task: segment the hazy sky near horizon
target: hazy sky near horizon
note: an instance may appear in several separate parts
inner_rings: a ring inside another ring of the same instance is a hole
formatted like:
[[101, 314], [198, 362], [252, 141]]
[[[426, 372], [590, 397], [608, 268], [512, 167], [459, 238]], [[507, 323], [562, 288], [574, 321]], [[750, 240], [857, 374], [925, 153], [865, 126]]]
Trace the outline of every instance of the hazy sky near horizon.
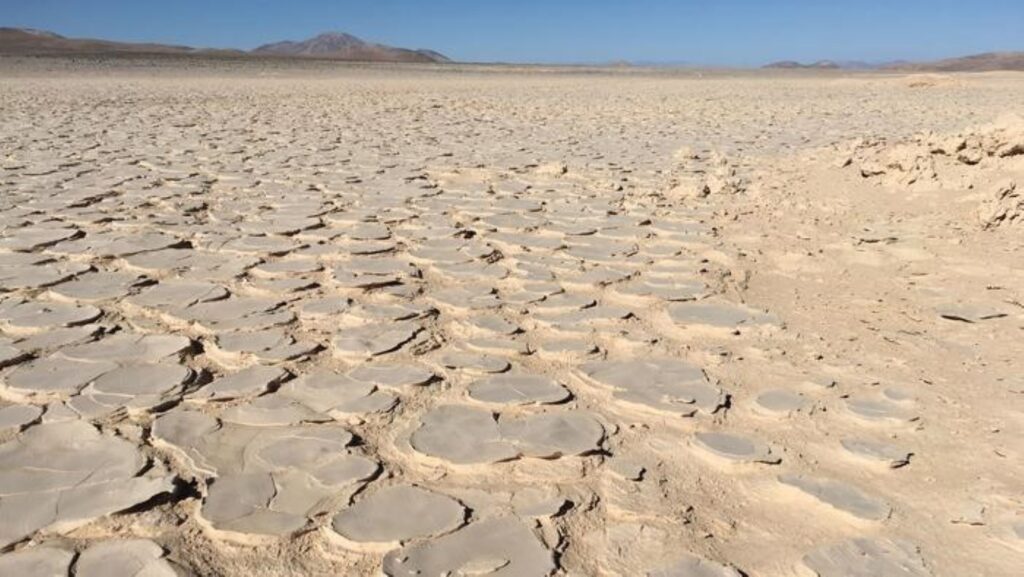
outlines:
[[554, 63], [598, 63], [618, 60], [747, 66], [785, 59], [799, 60], [882, 61], [901, 59], [930, 59], [999, 50], [1024, 50], [1024, 0], [519, 0], [515, 1], [477, 0], [0, 0], [0, 26], [38, 27], [67, 36], [184, 44], [193, 46], [249, 49], [261, 44], [286, 39], [299, 40], [330, 30], [349, 32], [364, 39], [411, 48], [432, 48], [458, 60]]

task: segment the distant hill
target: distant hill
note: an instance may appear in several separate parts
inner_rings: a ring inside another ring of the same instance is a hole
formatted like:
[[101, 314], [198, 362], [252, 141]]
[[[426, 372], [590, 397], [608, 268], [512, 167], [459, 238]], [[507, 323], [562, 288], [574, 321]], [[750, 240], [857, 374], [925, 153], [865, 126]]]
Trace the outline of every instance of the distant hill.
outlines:
[[51, 32], [24, 28], [0, 28], [0, 54], [13, 55], [167, 54], [186, 55], [258, 56], [323, 58], [350, 61], [385, 62], [450, 62], [446, 56], [431, 50], [411, 50], [366, 42], [352, 35], [341, 33], [326, 33], [301, 42], [286, 41], [262, 46], [250, 52], [237, 50], [201, 49], [185, 46], [150, 43], [132, 43], [93, 39], [68, 38]]
[[51, 32], [24, 28], [0, 28], [0, 54], [38, 55], [57, 54], [116, 53], [189, 53], [197, 51], [190, 47], [149, 43], [129, 43], [92, 39], [79, 39], [67, 38]]
[[916, 63], [901, 62], [888, 65], [884, 68], [895, 70], [907, 70], [937, 72], [972, 72], [995, 71], [1024, 71], [1024, 52], [993, 52], [948, 59], [930, 62]]
[[821, 60], [819, 61], [807, 64], [794, 61], [780, 61], [771, 63], [762, 67], [766, 69], [806, 69], [831, 70], [840, 69], [841, 67], [838, 63], [828, 60]]
[[928, 62], [893, 61], [884, 63], [850, 62], [837, 62], [826, 60], [806, 64], [795, 61], [784, 61], [774, 62], [763, 67], [767, 69], [813, 69], [878, 70], [931, 72], [972, 72], [995, 71], [1024, 71], [1024, 52], [993, 52]]
[[[153, 54], [186, 55], [212, 55], [232, 57], [318, 58], [347, 61], [429, 63], [451, 62], [449, 58], [438, 52], [426, 49], [415, 50], [368, 42], [350, 34], [339, 32], [329, 32], [301, 41], [284, 41], [263, 45], [249, 52], [230, 49], [208, 49], [169, 44], [120, 42], [100, 39], [68, 38], [52, 32], [27, 28], [0, 27], [0, 55], [52, 55]], [[762, 67], [767, 69], [814, 70], [852, 70], [875, 69], [900, 71], [939, 72], [1024, 71], [1024, 52], [992, 52], [929, 62], [908, 62], [902, 61], [879, 64], [859, 62], [837, 62], [828, 60], [806, 63], [790, 60], [774, 62]]]
[[450, 60], [439, 53], [428, 50], [412, 50], [367, 42], [350, 34], [338, 32], [328, 32], [303, 41], [286, 41], [263, 45], [253, 50], [251, 54], [262, 55], [324, 58], [353, 61], [406, 62], [446, 62]]
[[436, 62], [452, 62], [452, 60], [443, 54], [439, 52], [433, 50], [427, 49], [417, 49], [416, 52], [422, 55], [432, 59]]

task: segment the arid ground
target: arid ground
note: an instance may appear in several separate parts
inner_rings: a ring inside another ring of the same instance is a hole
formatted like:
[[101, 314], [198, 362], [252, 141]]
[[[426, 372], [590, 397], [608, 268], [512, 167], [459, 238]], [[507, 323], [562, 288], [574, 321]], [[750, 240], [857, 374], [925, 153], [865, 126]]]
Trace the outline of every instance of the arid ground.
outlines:
[[823, 72], [742, 72], [387, 66], [173, 59], [58, 60], [0, 60], [0, 548], [0, 575], [93, 577], [197, 575], [762, 577], [804, 575], [826, 577], [1020, 576], [1024, 562], [1024, 74], [932, 75]]

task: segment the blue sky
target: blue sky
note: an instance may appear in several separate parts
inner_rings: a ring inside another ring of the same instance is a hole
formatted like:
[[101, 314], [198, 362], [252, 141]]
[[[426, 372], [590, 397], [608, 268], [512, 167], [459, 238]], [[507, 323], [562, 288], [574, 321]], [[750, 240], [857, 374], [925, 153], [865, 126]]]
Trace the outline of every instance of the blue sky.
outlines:
[[69, 36], [186, 44], [195, 46], [249, 48], [271, 41], [305, 38], [327, 30], [346, 31], [369, 40], [413, 48], [433, 48], [459, 60], [483, 61], [592, 63], [619, 60], [748, 66], [783, 59], [808, 60], [821, 59], [879, 61], [898, 59], [928, 59], [994, 50], [1024, 50], [1024, 0], [520, 0], [513, 1], [459, 0], [0, 0], [0, 26], [21, 26], [47, 29]]

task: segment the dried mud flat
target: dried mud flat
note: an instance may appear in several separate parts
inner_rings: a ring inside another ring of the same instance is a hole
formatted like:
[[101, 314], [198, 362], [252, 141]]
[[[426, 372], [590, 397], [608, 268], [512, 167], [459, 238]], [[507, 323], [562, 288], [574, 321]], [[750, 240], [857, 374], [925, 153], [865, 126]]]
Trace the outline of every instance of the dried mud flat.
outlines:
[[1024, 565], [1024, 259], [1024, 76], [904, 76], [306, 66], [211, 62], [200, 67], [12, 59], [0, 68], [0, 575], [41, 575], [738, 576], [1012, 576]]

